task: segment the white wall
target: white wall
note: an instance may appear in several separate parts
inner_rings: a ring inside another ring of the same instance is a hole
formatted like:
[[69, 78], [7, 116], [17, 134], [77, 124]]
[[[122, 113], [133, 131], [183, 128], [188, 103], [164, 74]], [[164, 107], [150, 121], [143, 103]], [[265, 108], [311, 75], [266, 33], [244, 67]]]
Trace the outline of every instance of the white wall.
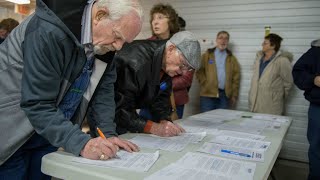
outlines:
[[15, 14], [13, 9], [9, 9], [2, 7], [0, 7], [0, 22], [2, 19], [11, 18], [12, 18], [20, 22], [26, 17], [24, 16], [16, 13]]
[[[139, 34], [138, 39], [148, 38], [151, 34], [149, 22], [149, 11], [153, 5], [159, 2], [170, 3], [186, 21], [187, 25], [186, 29], [196, 34], [201, 44], [203, 51], [214, 46], [215, 37], [217, 32], [221, 30], [226, 30], [231, 34], [230, 46], [235, 55], [238, 59], [241, 66], [241, 84], [239, 102], [236, 109], [248, 111], [248, 93], [252, 72], [252, 67], [256, 51], [260, 50], [264, 35], [264, 26], [271, 26], [271, 32], [276, 33], [283, 37], [282, 49], [287, 50], [294, 54], [294, 63], [310, 46], [312, 40], [320, 38], [320, 0], [199, 0], [141, 0], [145, 10], [145, 21], [142, 32]], [[304, 100], [303, 92], [294, 87], [292, 91], [286, 107], [287, 111], [286, 115], [293, 117], [293, 122], [288, 132], [281, 152], [280, 157], [301, 161], [308, 161], [307, 154], [308, 144], [306, 136], [308, 102]], [[195, 78], [192, 87], [190, 91], [191, 101], [186, 108], [185, 117], [199, 112], [199, 85]]]

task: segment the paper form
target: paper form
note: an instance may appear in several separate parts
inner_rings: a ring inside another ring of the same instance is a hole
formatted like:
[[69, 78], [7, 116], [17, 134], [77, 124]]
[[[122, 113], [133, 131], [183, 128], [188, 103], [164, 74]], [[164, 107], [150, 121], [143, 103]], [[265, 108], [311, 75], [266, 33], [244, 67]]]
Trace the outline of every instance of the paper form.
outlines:
[[264, 151], [262, 150], [256, 150], [243, 148], [231, 147], [232, 146], [223, 145], [212, 143], [206, 143], [202, 145], [197, 151], [221, 156], [234, 158], [239, 159], [250, 160], [255, 161], [264, 162]]
[[213, 129], [220, 125], [225, 123], [225, 121], [218, 121], [218, 122], [211, 120], [211, 121], [200, 119], [202, 120], [199, 119], [195, 120], [186, 120], [180, 123], [181, 124], [185, 126], [199, 127], [206, 128], [213, 128]]
[[253, 120], [254, 119], [267, 120], [276, 122], [281, 123], [285, 123], [289, 122], [289, 119], [291, 118], [287, 117], [274, 115], [268, 114], [256, 114], [252, 115]]
[[226, 123], [224, 124], [223, 124], [217, 127], [220, 130], [226, 130], [233, 131], [244, 132], [252, 134], [261, 134], [263, 132], [264, 128], [265, 127], [255, 127], [247, 126], [236, 123]]
[[[256, 168], [256, 164], [251, 162], [246, 162], [228, 159], [213, 156], [199, 153], [193, 153], [189, 152], [186, 154], [174, 164], [178, 169], [173, 169], [170, 174], [166, 175], [166, 176], [180, 177], [182, 176], [184, 178], [173, 178], [171, 179], [196, 180], [204, 179], [199, 177], [203, 172], [205, 175], [210, 174], [209, 179], [216, 177], [219, 175], [222, 177], [229, 177], [233, 180], [248, 180], [252, 179]], [[159, 171], [147, 178], [149, 180], [158, 178], [161, 174], [162, 176], [166, 173], [162, 170], [159, 170], [163, 172], [159, 172]], [[197, 176], [190, 175], [192, 174], [187, 171], [199, 172]], [[184, 173], [180, 176], [179, 171], [180, 172]], [[170, 167], [175, 168], [174, 165]], [[230, 180], [227, 178], [226, 179]]]
[[208, 126], [210, 127], [202, 126], [197, 126], [193, 124], [191, 124], [187, 125], [181, 122], [182, 123], [177, 123], [183, 128], [184, 128], [187, 133], [193, 133], [206, 132], [207, 134], [211, 134], [213, 135], [218, 133], [218, 129]]
[[178, 136], [169, 137], [167, 138], [173, 141], [185, 142], [192, 143], [197, 143], [203, 140], [206, 135], [206, 132], [199, 132], [195, 133], [183, 133]]
[[210, 171], [204, 171], [195, 169], [191, 169], [183, 168], [183, 166], [174, 164], [170, 164], [170, 165], [160, 170], [148, 177], [143, 180], [234, 180], [230, 177], [224, 175], [208, 172]]
[[72, 159], [72, 163], [73, 162], [92, 165], [99, 166], [109, 167], [118, 168], [140, 172], [145, 172], [149, 170], [159, 157], [159, 150], [154, 153], [142, 153], [136, 152], [130, 153], [122, 150], [117, 153], [118, 158], [115, 158], [103, 161], [101, 160], [92, 160], [81, 157], [75, 157]]
[[240, 138], [228, 136], [217, 136], [213, 138], [208, 142], [212, 142], [225, 145], [242, 148], [257, 149], [266, 151], [272, 142], [253, 140]]
[[178, 141], [171, 141], [173, 140], [158, 137], [146, 136], [137, 136], [129, 140], [130, 141], [141, 147], [144, 147], [154, 149], [158, 149], [170, 151], [182, 151], [188, 144], [188, 142]]
[[241, 138], [248, 139], [257, 140], [261, 140], [265, 139], [265, 136], [260, 135], [252, 134], [241, 132], [231, 131], [225, 130], [221, 130], [215, 135], [229, 136]]
[[269, 120], [256, 119], [252, 118], [246, 118], [239, 124], [242, 126], [248, 127], [256, 129], [273, 130], [279, 130], [281, 126], [281, 123]]

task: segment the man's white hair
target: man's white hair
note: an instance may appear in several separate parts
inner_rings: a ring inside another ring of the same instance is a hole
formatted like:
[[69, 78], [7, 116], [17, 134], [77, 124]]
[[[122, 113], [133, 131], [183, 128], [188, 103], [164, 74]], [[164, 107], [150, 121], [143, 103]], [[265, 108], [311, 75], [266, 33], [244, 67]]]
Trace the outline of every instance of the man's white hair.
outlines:
[[112, 20], [117, 20], [121, 18], [122, 16], [126, 15], [132, 11], [136, 12], [142, 23], [143, 19], [143, 9], [141, 5], [140, 4], [139, 0], [97, 0], [97, 6], [100, 7], [107, 8], [109, 11], [109, 18]]

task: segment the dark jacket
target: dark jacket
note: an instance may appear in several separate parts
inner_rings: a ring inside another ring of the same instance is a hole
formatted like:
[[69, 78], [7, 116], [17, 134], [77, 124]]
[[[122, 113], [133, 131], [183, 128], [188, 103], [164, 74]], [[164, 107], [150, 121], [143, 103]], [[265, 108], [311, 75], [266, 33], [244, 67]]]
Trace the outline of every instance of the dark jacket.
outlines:
[[171, 77], [164, 73], [161, 79], [161, 82], [166, 82], [166, 89], [159, 91], [160, 86], [160, 73], [162, 65], [162, 60], [165, 47], [165, 41], [138, 40], [129, 44], [125, 44], [121, 50], [116, 55], [114, 59], [117, 67], [117, 80], [115, 86], [117, 108], [116, 111], [116, 117], [115, 121], [117, 125], [117, 130], [119, 134], [124, 133], [127, 131], [136, 132], [143, 132], [147, 120], [141, 117], [137, 114], [136, 109], [143, 108], [149, 108], [154, 119], [151, 119], [156, 122], [163, 119], [168, 119], [171, 112], [170, 100], [169, 98], [172, 86]]
[[320, 76], [320, 38], [319, 40], [313, 41], [310, 49], [305, 53], [301, 56], [295, 64], [293, 68], [292, 74], [294, 79], [294, 83], [296, 84], [298, 88], [305, 91], [304, 95], [306, 99], [312, 103], [314, 103], [320, 105], [320, 87], [318, 87], [314, 84], [314, 80], [316, 76]]

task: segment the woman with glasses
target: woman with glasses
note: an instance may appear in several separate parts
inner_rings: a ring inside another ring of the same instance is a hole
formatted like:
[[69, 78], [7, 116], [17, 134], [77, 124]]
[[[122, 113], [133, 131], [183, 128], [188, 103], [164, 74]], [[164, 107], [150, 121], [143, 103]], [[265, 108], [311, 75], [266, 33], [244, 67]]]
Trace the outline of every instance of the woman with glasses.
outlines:
[[[152, 31], [152, 37], [149, 38], [149, 40], [164, 40], [168, 39], [172, 36], [179, 31], [180, 27], [179, 26], [179, 18], [175, 10], [171, 5], [167, 4], [160, 4], [162, 3], [154, 5], [150, 12], [150, 23]], [[181, 119], [183, 115], [184, 108], [184, 104], [185, 104], [189, 101], [188, 90], [191, 87], [193, 76], [194, 71], [190, 70], [190, 71], [186, 70], [182, 74], [176, 75], [172, 78], [172, 86], [174, 98], [174, 102], [176, 107], [176, 111], [179, 119]], [[149, 113], [144, 109], [142, 109], [140, 114], [145, 116], [151, 118], [151, 117], [147, 115]], [[181, 68], [184, 69], [186, 68]]]

